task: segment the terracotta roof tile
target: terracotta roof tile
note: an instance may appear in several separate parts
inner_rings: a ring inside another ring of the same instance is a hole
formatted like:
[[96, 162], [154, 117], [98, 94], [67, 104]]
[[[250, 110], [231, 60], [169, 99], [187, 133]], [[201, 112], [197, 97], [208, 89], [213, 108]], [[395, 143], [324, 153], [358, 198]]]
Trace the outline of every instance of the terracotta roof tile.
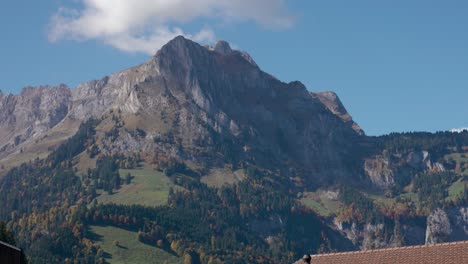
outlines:
[[[431, 245], [415, 246], [385, 249], [361, 251], [336, 253], [313, 255], [311, 259], [311, 264], [343, 264], [347, 263], [360, 264], [468, 264], [468, 241], [459, 242], [445, 243]], [[295, 263], [301, 263], [301, 261]]]

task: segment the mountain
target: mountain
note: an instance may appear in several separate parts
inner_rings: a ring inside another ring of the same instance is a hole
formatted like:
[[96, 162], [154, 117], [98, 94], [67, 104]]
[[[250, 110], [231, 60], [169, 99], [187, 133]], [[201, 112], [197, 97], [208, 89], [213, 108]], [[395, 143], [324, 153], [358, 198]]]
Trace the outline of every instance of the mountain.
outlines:
[[[191, 159], [197, 159], [198, 148], [220, 144], [213, 141], [212, 133], [216, 133], [235, 146], [235, 154], [239, 159], [255, 161], [269, 167], [274, 166], [284, 170], [286, 162], [294, 164], [313, 175], [329, 170], [329, 178], [347, 178], [349, 169], [342, 162], [350, 153], [351, 143], [357, 140], [364, 133], [352, 120], [336, 95], [330, 92], [318, 93], [309, 93], [304, 85], [299, 82], [285, 83], [260, 70], [247, 53], [232, 50], [226, 42], [221, 41], [212, 49], [206, 48], [182, 37], [177, 37], [166, 45], [146, 63], [111, 75], [100, 80], [84, 83], [72, 90], [64, 86], [55, 88], [47, 87], [27, 88], [19, 95], [4, 95], [2, 99], [2, 113], [15, 113], [3, 116], [1, 121], [8, 130], [3, 133], [2, 148], [9, 151], [2, 152], [2, 158], [8, 163], [8, 155], [15, 154], [21, 150], [29, 152], [38, 147], [35, 141], [54, 140], [64, 134], [70, 136], [75, 132], [79, 123], [91, 117], [99, 117], [104, 113], [114, 110], [120, 110], [125, 119], [139, 119], [145, 122], [157, 124], [168, 114], [167, 125], [148, 128], [150, 135], [165, 133], [169, 130], [181, 139], [184, 150], [176, 155]], [[105, 146], [109, 149], [122, 147], [128, 152], [138, 151], [142, 148], [151, 148], [152, 139], [131, 145]], [[59, 127], [64, 123], [69, 124], [64, 128]], [[323, 180], [315, 176], [314, 180]], [[54, 133], [60, 135], [50, 137]]]
[[377, 137], [367, 136], [347, 111], [337, 95], [331, 91], [311, 92], [300, 82], [284, 83], [261, 69], [247, 52], [233, 50], [226, 41], [220, 41], [213, 47], [200, 45], [183, 37], [175, 37], [145, 63], [72, 88], [66, 86], [25, 88], [17, 95], [0, 93], [0, 205], [0, 217], [14, 233], [19, 245], [26, 249], [32, 263], [58, 263], [74, 260], [86, 263], [124, 262], [137, 259], [144, 263], [155, 261], [198, 263], [289, 263], [305, 253], [355, 249], [383, 248], [468, 238], [468, 233], [454, 230], [465, 214], [468, 197], [468, 132], [398, 133]]

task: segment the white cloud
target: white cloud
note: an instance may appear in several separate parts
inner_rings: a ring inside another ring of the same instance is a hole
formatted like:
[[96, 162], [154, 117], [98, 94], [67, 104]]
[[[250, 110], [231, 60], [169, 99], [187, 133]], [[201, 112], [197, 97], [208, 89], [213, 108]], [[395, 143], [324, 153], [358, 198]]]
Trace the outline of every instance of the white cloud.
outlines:
[[79, 0], [83, 7], [79, 9], [61, 8], [50, 18], [49, 40], [53, 42], [64, 39], [81, 40], [98, 39], [118, 49], [129, 52], [143, 52], [152, 54], [168, 41], [179, 34], [203, 43], [212, 42], [216, 39], [213, 29], [209, 27], [205, 27], [195, 32], [187, 33], [181, 28], [197, 19], [205, 19], [214, 23], [227, 23], [252, 22], [267, 28], [286, 28], [294, 24], [294, 19], [286, 10], [286, 0]]
[[450, 132], [457, 133], [461, 133], [465, 131], [468, 131], [468, 126], [467, 128], [463, 128], [451, 129]]

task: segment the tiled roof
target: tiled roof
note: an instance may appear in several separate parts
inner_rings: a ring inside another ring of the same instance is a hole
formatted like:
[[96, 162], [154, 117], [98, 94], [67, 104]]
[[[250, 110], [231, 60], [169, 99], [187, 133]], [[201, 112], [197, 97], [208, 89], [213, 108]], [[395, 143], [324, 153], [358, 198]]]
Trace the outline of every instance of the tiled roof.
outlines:
[[4, 246], [15, 250], [17, 251], [21, 251], [22, 250], [18, 248], [2, 241], [0, 241], [0, 246]]
[[[343, 264], [347, 263], [360, 264], [468, 264], [468, 241], [461, 242], [443, 243], [439, 244], [416, 246], [394, 248], [362, 251], [336, 253], [315, 255], [311, 256], [311, 264]], [[304, 263], [304, 262], [298, 260], [297, 264]]]

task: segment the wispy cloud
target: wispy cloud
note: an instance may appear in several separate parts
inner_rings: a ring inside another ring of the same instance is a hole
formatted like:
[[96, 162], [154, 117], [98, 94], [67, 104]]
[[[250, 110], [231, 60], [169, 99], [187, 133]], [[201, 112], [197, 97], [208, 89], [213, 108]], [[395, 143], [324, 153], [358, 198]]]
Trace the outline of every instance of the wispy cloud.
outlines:
[[51, 17], [49, 29], [49, 40], [53, 42], [64, 39], [81, 40], [87, 40], [96, 39], [123, 51], [130, 52], [141, 52], [152, 54], [168, 41], [178, 35], [183, 35], [196, 41], [204, 43], [214, 42], [216, 36], [212, 26], [206, 26], [194, 32], [186, 32], [183, 27], [197, 19], [205, 19], [214, 23], [229, 23], [252, 22], [266, 28], [288, 28], [294, 23], [294, 17], [287, 12], [285, 0], [79, 0], [83, 6], [78, 9], [62, 7]]

